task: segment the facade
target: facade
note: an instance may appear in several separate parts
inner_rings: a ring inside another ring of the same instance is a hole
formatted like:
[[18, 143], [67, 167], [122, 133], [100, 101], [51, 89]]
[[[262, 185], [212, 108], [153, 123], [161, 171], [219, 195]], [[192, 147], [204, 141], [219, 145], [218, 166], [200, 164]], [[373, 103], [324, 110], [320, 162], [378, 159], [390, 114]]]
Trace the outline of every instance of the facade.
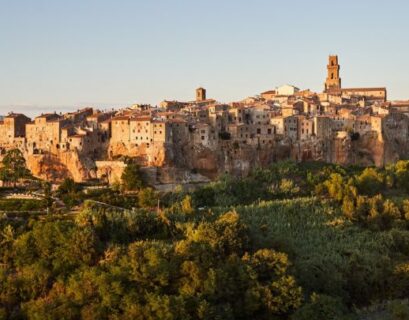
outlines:
[[292, 85], [290, 85], [286, 84], [286, 85], [281, 86], [276, 89], [276, 95], [281, 96], [290, 96], [295, 94], [300, 91], [300, 89]]
[[0, 144], [8, 145], [12, 145], [16, 139], [21, 138], [26, 136], [26, 124], [30, 122], [30, 119], [22, 114], [11, 113], [6, 116], [3, 119], [0, 123]]

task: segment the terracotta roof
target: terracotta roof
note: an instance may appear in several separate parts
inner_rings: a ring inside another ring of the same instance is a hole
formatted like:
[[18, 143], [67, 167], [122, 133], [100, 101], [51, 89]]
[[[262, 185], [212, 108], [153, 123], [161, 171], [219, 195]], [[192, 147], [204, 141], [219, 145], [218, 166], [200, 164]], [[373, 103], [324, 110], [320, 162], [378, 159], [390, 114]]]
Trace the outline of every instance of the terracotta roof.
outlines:
[[276, 90], [270, 90], [268, 91], [263, 92], [260, 94], [276, 94]]
[[68, 137], [70, 138], [82, 138], [86, 136], [85, 134], [76, 134], [74, 135]]
[[46, 118], [47, 120], [49, 119], [56, 118], [60, 118], [60, 116], [58, 114], [54, 113], [48, 113], [35, 117], [38, 118]]
[[153, 119], [149, 116], [137, 116], [139, 117], [131, 118], [130, 121], [150, 121]]
[[14, 113], [12, 112], [7, 115], [3, 117], [6, 118], [14, 118], [20, 116], [22, 116], [27, 117], [23, 114], [19, 113]]
[[129, 117], [127, 116], [118, 116], [113, 118], [112, 117], [112, 121], [119, 120], [129, 120]]
[[165, 123], [168, 121], [163, 119], [157, 118], [159, 119], [154, 119], [153, 118], [152, 123]]
[[181, 118], [175, 118], [173, 119], [168, 119], [167, 121], [170, 123], [187, 123], [187, 121]]
[[372, 88], [342, 88], [341, 91], [353, 91], [357, 92], [362, 91], [386, 91], [386, 88], [384, 87], [374, 87]]

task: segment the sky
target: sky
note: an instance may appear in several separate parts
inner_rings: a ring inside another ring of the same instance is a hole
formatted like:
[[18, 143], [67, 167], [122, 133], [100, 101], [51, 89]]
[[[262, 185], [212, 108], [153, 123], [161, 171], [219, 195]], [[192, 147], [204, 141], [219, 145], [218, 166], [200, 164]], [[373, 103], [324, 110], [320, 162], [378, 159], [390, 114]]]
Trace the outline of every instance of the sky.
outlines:
[[90, 105], [102, 108], [124, 106], [136, 103], [149, 103], [155, 105], [165, 99], [194, 100], [195, 88], [202, 86], [207, 89], [208, 96], [222, 102], [235, 101], [287, 83], [301, 88], [322, 91], [326, 75], [327, 55], [338, 54], [341, 67], [342, 86], [348, 87], [387, 86], [390, 99], [409, 99], [409, 43], [408, 39], [409, 23], [409, 0], [344, 0], [340, 1], [308, 0], [278, 1], [270, 0], [10, 0], [0, 0], [0, 115], [10, 111], [23, 112], [31, 116], [48, 111], [67, 111]]

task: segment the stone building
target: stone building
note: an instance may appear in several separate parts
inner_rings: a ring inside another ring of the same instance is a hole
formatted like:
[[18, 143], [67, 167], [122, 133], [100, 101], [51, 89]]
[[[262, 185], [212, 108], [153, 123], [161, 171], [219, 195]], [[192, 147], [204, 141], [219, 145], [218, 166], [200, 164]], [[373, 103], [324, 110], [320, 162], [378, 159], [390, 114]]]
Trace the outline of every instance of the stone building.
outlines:
[[64, 119], [59, 115], [55, 113], [50, 113], [48, 114], [44, 114], [35, 118], [33, 122], [26, 124], [26, 130], [27, 148], [29, 153], [49, 153], [56, 154], [58, 151], [60, 146], [62, 129], [67, 127], [70, 125], [68, 120]]
[[29, 118], [22, 114], [14, 113], [10, 113], [4, 117], [2, 121], [0, 121], [0, 144], [6, 146], [13, 145], [17, 138], [20, 140], [26, 136], [26, 124], [30, 122]]

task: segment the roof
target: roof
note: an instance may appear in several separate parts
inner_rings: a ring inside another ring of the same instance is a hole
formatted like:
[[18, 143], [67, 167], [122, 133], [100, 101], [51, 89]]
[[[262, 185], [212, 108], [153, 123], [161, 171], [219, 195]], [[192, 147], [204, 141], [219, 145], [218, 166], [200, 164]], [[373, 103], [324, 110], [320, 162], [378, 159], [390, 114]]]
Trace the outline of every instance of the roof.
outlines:
[[149, 116], [137, 116], [139, 117], [131, 118], [130, 121], [150, 121], [153, 119]]
[[39, 118], [51, 119], [60, 118], [60, 115], [59, 115], [55, 113], [47, 113], [36, 117], [36, 119]]
[[21, 116], [27, 117], [24, 115], [25, 114], [10, 112], [12, 113], [7, 114], [9, 115], [4, 116], [4, 118], [15, 118]]
[[118, 116], [113, 118], [112, 117], [112, 121], [119, 120], [129, 120], [129, 117], [127, 116]]
[[276, 90], [269, 90], [267, 91], [260, 93], [262, 94], [276, 94]]
[[167, 122], [172, 123], [187, 123], [187, 121], [181, 118], [175, 118], [173, 119], [168, 119]]
[[352, 91], [356, 92], [363, 91], [384, 91], [388, 90], [384, 87], [374, 87], [372, 88], [341, 88], [341, 91]]
[[405, 101], [392, 101], [392, 106], [408, 106], [409, 104], [409, 100]]
[[86, 134], [76, 134], [74, 135], [68, 137], [70, 138], [82, 138], [86, 136]]

